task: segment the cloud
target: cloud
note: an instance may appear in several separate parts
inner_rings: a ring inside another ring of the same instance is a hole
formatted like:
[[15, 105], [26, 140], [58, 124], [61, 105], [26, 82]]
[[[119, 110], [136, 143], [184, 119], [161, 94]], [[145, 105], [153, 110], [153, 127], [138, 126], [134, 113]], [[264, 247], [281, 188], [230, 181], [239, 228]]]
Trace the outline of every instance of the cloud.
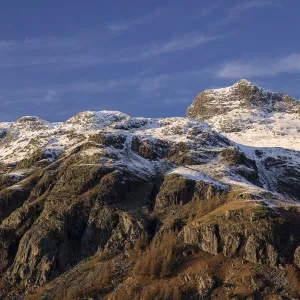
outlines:
[[[137, 25], [139, 25], [152, 22], [156, 18], [168, 15], [168, 21], [174, 17], [170, 12], [174, 7], [178, 9], [177, 5], [174, 3], [164, 6], [162, 6], [151, 12], [142, 16], [110, 24], [106, 27], [111, 31], [125, 31]], [[219, 8], [222, 4], [222, 0], [215, 0], [214, 3], [210, 3], [209, 6], [204, 7], [198, 11], [194, 13], [193, 12], [189, 12], [188, 16], [184, 15], [180, 12], [180, 16], [181, 20], [188, 21], [194, 21], [205, 17], [211, 14]], [[179, 20], [176, 18], [176, 22]]]
[[251, 1], [247, 1], [241, 2], [231, 7], [227, 13], [227, 16], [222, 19], [221, 22], [222, 23], [230, 21], [236, 17], [237, 16], [243, 13], [248, 10], [253, 9], [262, 8], [268, 6], [276, 6], [278, 7], [280, 3], [279, 0], [249, 0]]
[[59, 100], [59, 98], [56, 92], [57, 91], [52, 90], [48, 90], [45, 97], [45, 101], [48, 102], [55, 102]]
[[174, 52], [182, 51], [187, 49], [196, 47], [200, 45], [216, 41], [230, 37], [229, 33], [225, 35], [207, 36], [197, 32], [188, 33], [178, 37], [165, 41], [155, 42], [137, 47], [132, 48], [128, 48], [126, 52], [123, 48], [123, 52], [127, 53], [125, 56], [121, 53], [115, 53], [109, 56], [106, 61], [101, 63], [115, 63], [134, 62], [138, 62], [145, 61], [154, 57]]
[[65, 37], [61, 38], [57, 37], [41, 38], [8, 41], [4, 40], [0, 40], [0, 50], [1, 54], [0, 59], [0, 67], [23, 67], [53, 64], [60, 63], [68, 59], [70, 54], [71, 57], [80, 53], [83, 53], [85, 46], [92, 42], [95, 38], [80, 36], [73, 36], [71, 37]]
[[12, 45], [13, 47], [14, 43], [15, 42], [10, 41], [0, 40], [0, 51], [5, 51], [10, 49]]
[[162, 10], [161, 9], [157, 9], [157, 10], [143, 16], [124, 21], [111, 24], [107, 26], [108, 29], [112, 31], [124, 31], [130, 29], [130, 28], [140, 24], [147, 23], [151, 21], [160, 15]]
[[90, 94], [93, 94], [102, 93], [115, 87], [121, 83], [117, 80], [115, 80], [109, 79], [111, 80], [97, 81], [83, 81], [75, 82], [63, 85], [57, 85], [56, 88], [57, 89], [62, 93], [78, 92], [82, 92]]
[[41, 50], [46, 48], [59, 49], [74, 47], [76, 47], [77, 41], [76, 41], [78, 37], [74, 36], [75, 37], [62, 37], [64, 38], [57, 37], [37, 38], [33, 38], [29, 39], [29, 38], [22, 40], [0, 40], [0, 50], [16, 51], [20, 49], [27, 51], [34, 50]]
[[216, 36], [206, 36], [201, 33], [194, 32], [184, 34], [181, 36], [168, 40], [143, 44], [142, 45], [128, 46], [121, 49], [109, 48], [103, 48], [103, 40], [97, 34], [86, 36], [78, 36], [62, 38], [55, 38], [33, 39], [21, 41], [0, 41], [0, 68], [36, 67], [45, 66], [61, 69], [66, 69], [102, 65], [125, 63], [131, 63], [145, 61], [154, 57], [173, 52], [180, 51], [218, 40], [229, 37], [224, 35]]
[[61, 93], [76, 93], [81, 92], [87, 94], [101, 94], [106, 92], [110, 90], [114, 90], [118, 89], [118, 91], [124, 88], [128, 88], [133, 87], [141, 92], [148, 92], [162, 88], [168, 77], [166, 74], [149, 77], [140, 77], [138, 74], [130, 78], [125, 77], [123, 78], [112, 79], [96, 81], [79, 81], [68, 83], [70, 84], [57, 85], [52, 88], [54, 88]]
[[154, 57], [162, 55], [185, 50], [191, 48], [198, 47], [199, 45], [208, 43], [216, 41], [230, 37], [230, 35], [206, 36], [200, 33], [189, 33], [180, 37], [172, 39], [167, 41], [159, 42], [153, 42], [145, 47], [145, 46], [139, 49], [135, 49], [132, 53], [126, 56], [119, 56], [115, 62], [138, 62], [145, 61]]
[[273, 5], [277, 2], [273, 0], [254, 0], [252, 1], [242, 2], [232, 7], [230, 10], [231, 15], [237, 15], [247, 10], [251, 9], [258, 8], [266, 6]]
[[226, 63], [220, 66], [216, 72], [216, 76], [222, 78], [234, 79], [241, 78], [248, 78], [270, 76], [274, 76], [285, 73], [296, 73], [300, 72], [300, 53], [296, 53], [274, 59], [257, 58], [250, 61], [235, 61]]
[[[62, 101], [67, 98], [66, 96], [71, 95], [71, 99], [75, 95], [82, 97], [83, 101], [87, 98], [81, 96], [93, 95], [100, 95], [111, 91], [119, 93], [130, 90], [133, 91], [144, 98], [164, 88], [182, 80], [182, 78], [198, 78], [209, 73], [207, 69], [202, 70], [188, 70], [183, 72], [167, 73], [155, 75], [150, 75], [144, 76], [143, 73], [138, 73], [131, 77], [124, 77], [112, 79], [88, 81], [72, 81], [68, 83], [60, 84], [50, 84], [45, 86], [33, 87], [29, 87], [22, 89], [6, 90], [2, 88], [1, 93], [0, 100], [4, 106], [10, 106], [19, 103], [33, 103], [37, 105], [42, 105], [46, 103], [51, 105], [52, 103]], [[183, 89], [178, 89], [177, 96], [178, 96]]]
[[203, 44], [218, 40], [219, 40], [225, 37], [226, 36], [205, 36], [198, 33], [190, 33], [178, 38], [176, 38], [166, 42], [159, 44], [153, 43], [151, 47], [143, 52], [142, 52], [140, 57], [141, 59], [145, 59], [167, 53], [176, 51], [180, 51], [198, 46], [201, 44]]

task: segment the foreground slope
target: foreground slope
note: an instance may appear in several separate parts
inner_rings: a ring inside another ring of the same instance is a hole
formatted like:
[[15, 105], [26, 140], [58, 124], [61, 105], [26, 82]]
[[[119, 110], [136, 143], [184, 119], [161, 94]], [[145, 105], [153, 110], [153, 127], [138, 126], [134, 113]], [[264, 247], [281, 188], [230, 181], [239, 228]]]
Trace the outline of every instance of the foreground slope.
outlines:
[[132, 118], [120, 112], [103, 111], [99, 112], [82, 112], [63, 123], [51, 124], [36, 117], [24, 117], [11, 124], [2, 124], [0, 147], [1, 163], [0, 186], [0, 268], [1, 278], [0, 299], [140, 299], [222, 299], [281, 296], [299, 298], [300, 261], [299, 184], [300, 156], [297, 151], [280, 150], [264, 149], [260, 151], [243, 148], [213, 130], [204, 122], [189, 118], [172, 118], [160, 119]]

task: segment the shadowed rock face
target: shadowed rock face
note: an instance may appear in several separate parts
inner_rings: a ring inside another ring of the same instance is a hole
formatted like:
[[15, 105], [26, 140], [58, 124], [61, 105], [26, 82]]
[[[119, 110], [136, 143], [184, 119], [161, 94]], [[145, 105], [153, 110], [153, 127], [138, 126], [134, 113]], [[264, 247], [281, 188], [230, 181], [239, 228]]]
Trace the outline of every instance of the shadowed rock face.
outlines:
[[[81, 113], [62, 124], [50, 124], [35, 117], [25, 117], [12, 124], [0, 144], [1, 165], [0, 172], [0, 298], [7, 299], [36, 299], [84, 299], [89, 296], [98, 299], [134, 299], [133, 295], [154, 297], [152, 288], [163, 289], [156, 292], [161, 299], [208, 299], [216, 293], [224, 294], [228, 284], [227, 272], [219, 271], [217, 259], [221, 259], [231, 272], [232, 262], [250, 264], [255, 278], [268, 275], [271, 268], [279, 272], [280, 268], [287, 268], [281, 286], [286, 295], [298, 296], [298, 289], [291, 283], [299, 278], [299, 264], [300, 228], [298, 202], [299, 154], [295, 151], [280, 150], [279, 154], [266, 149], [254, 149], [253, 154], [213, 130], [206, 124], [193, 119], [183, 118], [151, 119], [133, 118], [118, 112], [88, 112]], [[247, 290], [247, 295], [255, 292], [259, 296], [270, 296], [278, 290], [278, 283], [269, 279], [264, 284], [265, 289], [258, 290], [245, 279], [239, 288]], [[216, 268], [205, 273], [204, 266], [197, 267], [201, 262], [200, 255], [206, 255], [211, 261], [207, 264]], [[252, 105], [266, 105], [255, 98], [249, 100]], [[23, 131], [22, 126], [36, 126], [36, 130]], [[26, 143], [26, 147], [17, 147], [18, 143]], [[180, 281], [180, 290], [173, 291]]]

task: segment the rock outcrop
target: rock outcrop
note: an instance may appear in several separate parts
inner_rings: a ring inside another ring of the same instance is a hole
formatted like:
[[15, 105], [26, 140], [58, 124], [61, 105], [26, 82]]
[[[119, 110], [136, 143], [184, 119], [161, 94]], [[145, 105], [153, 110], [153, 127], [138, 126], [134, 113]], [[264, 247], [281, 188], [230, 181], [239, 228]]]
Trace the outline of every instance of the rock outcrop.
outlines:
[[[285, 213], [281, 214], [264, 206], [255, 206], [246, 210], [229, 210], [216, 214], [206, 216], [185, 226], [182, 231], [182, 235], [185, 243], [196, 246], [201, 250], [215, 255], [222, 252], [227, 257], [239, 257], [254, 263], [264, 264], [275, 267], [281, 264], [297, 262], [298, 256], [298, 250], [295, 250], [300, 241], [300, 236], [296, 229], [300, 224], [285, 217]], [[290, 254], [295, 252], [294, 257]]]

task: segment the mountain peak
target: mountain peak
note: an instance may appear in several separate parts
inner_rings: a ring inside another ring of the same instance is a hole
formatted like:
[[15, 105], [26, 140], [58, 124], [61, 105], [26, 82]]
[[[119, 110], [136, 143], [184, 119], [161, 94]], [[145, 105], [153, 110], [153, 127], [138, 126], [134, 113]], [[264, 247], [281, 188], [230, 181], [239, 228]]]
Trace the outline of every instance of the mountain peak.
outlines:
[[39, 117], [35, 116], [23, 116], [16, 120], [17, 123], [33, 122], [39, 121], [40, 119]]
[[38, 117], [34, 116], [25, 116], [16, 120], [15, 122], [11, 123], [10, 131], [38, 131], [45, 128], [49, 128], [50, 124], [50, 123]]
[[266, 113], [277, 112], [283, 112], [300, 113], [300, 102], [286, 95], [279, 93], [271, 92], [266, 89], [255, 86], [254, 84], [245, 79], [241, 79], [231, 86], [224, 88], [204, 90], [196, 96], [192, 104], [187, 108], [187, 116], [203, 120], [207, 120], [215, 116], [225, 114], [236, 109], [251, 110], [255, 109]]
[[126, 114], [119, 111], [112, 111], [104, 110], [102, 111], [87, 111], [81, 112], [77, 114], [69, 119], [63, 124], [62, 125], [63, 128], [70, 127], [73, 129], [77, 128], [78, 129], [82, 128], [84, 130], [89, 129], [93, 129], [97, 130], [116, 122], [122, 121], [122, 120], [130, 118], [130, 116]]
[[[216, 130], [221, 132], [236, 142], [245, 144], [251, 146], [273, 146], [286, 147], [292, 149], [300, 149], [300, 144], [294, 142], [296, 138], [300, 122], [299, 118], [300, 112], [300, 102], [288, 96], [281, 93], [272, 92], [257, 86], [245, 79], [241, 79], [231, 86], [225, 88], [205, 90], [197, 95], [193, 102], [187, 109], [187, 116], [206, 121]], [[279, 140], [278, 136], [282, 137]]]
[[241, 79], [237, 81], [233, 86], [243, 85], [250, 86], [255, 86], [254, 84], [246, 79]]

